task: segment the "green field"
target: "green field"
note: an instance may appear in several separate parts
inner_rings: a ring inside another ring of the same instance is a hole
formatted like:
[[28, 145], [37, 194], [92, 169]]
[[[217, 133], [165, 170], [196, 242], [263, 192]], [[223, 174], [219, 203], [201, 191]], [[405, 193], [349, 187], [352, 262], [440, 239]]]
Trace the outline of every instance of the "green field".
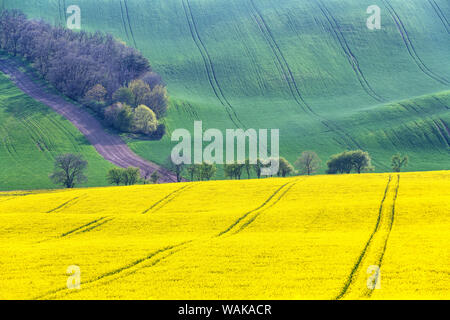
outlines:
[[[325, 0], [319, 1], [291, 0], [74, 0], [69, 2], [61, 0], [3, 0], [3, 8], [19, 8], [31, 17], [44, 19], [54, 24], [65, 24], [64, 5], [75, 4], [81, 7], [82, 29], [108, 32], [142, 51], [167, 83], [172, 104], [166, 122], [170, 132], [177, 128], [192, 129], [194, 120], [203, 120], [203, 128], [280, 128], [280, 154], [293, 162], [303, 150], [315, 150], [324, 161], [332, 154], [348, 149], [362, 148], [372, 155], [377, 171], [389, 171], [390, 157], [397, 152], [408, 153], [411, 161], [408, 169], [417, 171], [450, 169], [450, 111], [450, 3], [445, 0]], [[162, 141], [154, 142], [127, 139], [131, 148], [145, 158], [162, 164], [173, 146], [168, 135]], [[366, 26], [366, 7], [376, 4], [381, 7], [382, 30], [371, 31]]]
[[0, 178], [0, 190], [49, 188], [54, 186], [48, 176], [52, 172], [54, 159], [57, 155], [68, 152], [75, 152], [83, 155], [90, 163], [87, 172], [88, 182], [83, 186], [101, 186], [106, 184], [106, 172], [112, 165], [101, 157], [80, 132], [67, 120], [63, 118], [44, 105], [35, 101], [20, 91], [7, 77], [0, 73]]

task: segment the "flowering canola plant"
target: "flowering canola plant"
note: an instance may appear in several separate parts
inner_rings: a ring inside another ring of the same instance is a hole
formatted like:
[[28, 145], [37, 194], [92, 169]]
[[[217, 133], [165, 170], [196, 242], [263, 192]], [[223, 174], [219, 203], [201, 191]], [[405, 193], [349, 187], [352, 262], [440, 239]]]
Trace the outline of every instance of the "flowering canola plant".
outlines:
[[[448, 208], [450, 201], [450, 171], [437, 172], [297, 177], [239, 181], [220, 181], [141, 186], [0, 193], [0, 298], [5, 299], [404, 299], [446, 299], [450, 294], [448, 283], [450, 268], [450, 214]], [[68, 266], [78, 266], [79, 288], [68, 287]]]

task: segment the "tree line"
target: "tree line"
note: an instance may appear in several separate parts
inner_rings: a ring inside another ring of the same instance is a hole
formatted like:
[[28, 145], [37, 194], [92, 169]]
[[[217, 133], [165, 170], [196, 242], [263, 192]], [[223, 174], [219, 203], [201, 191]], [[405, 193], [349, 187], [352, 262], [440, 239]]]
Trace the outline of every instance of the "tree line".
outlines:
[[[352, 151], [345, 151], [341, 153], [333, 155], [327, 162], [326, 174], [344, 174], [370, 172], [376, 168], [372, 165], [372, 159], [368, 152], [360, 150], [354, 150]], [[322, 165], [322, 161], [316, 153], [312, 151], [304, 151], [297, 159], [293, 165], [284, 157], [279, 157], [279, 169], [276, 176], [281, 177], [285, 177], [293, 175], [312, 175], [318, 172]], [[166, 162], [166, 166], [177, 175], [178, 182], [182, 181], [184, 175], [191, 181], [197, 180], [200, 181], [210, 180], [215, 176], [217, 169], [215, 165], [207, 163], [186, 165], [187, 164], [174, 164], [169, 156]], [[251, 164], [248, 159], [241, 163], [237, 162], [224, 165], [224, 178], [240, 180], [243, 176], [249, 179], [254, 175], [260, 180], [262, 169], [269, 166], [271, 162], [257, 159], [256, 164]], [[398, 154], [392, 157], [391, 165], [394, 172], [399, 172], [408, 165], [409, 157]]]
[[[55, 158], [54, 172], [49, 176], [52, 181], [67, 188], [73, 188], [77, 185], [86, 182], [87, 178], [84, 172], [87, 168], [88, 162], [79, 155], [71, 154], [63, 154]], [[346, 151], [339, 154], [333, 155], [327, 163], [327, 174], [348, 174], [352, 172], [360, 173], [374, 170], [369, 153], [361, 150]], [[279, 170], [277, 176], [282, 177], [286, 177], [292, 175], [311, 175], [316, 173], [321, 166], [321, 161], [318, 155], [312, 151], [304, 151], [292, 166], [283, 156], [279, 160]], [[139, 168], [130, 167], [128, 168], [113, 168], [108, 171], [107, 176], [108, 183], [115, 185], [128, 185], [158, 183], [160, 177], [156, 171], [151, 174], [147, 172], [142, 178]], [[165, 165], [177, 175], [177, 182], [183, 181], [183, 176], [186, 172], [190, 181], [209, 181], [216, 175], [217, 169], [216, 165], [207, 163], [187, 165], [183, 164], [175, 165], [169, 156]], [[264, 161], [258, 159], [256, 164], [251, 164], [249, 159], [242, 163], [228, 164], [224, 165], [225, 178], [240, 180], [244, 174], [250, 179], [253, 172], [260, 180], [262, 167], [271, 165]], [[391, 164], [393, 172], [399, 172], [408, 165], [409, 159], [407, 155], [395, 154], [391, 160]]]
[[39, 75], [47, 81], [61, 93], [93, 110], [110, 125], [123, 132], [138, 133], [161, 138], [165, 133], [165, 126], [157, 120], [164, 118], [168, 105], [168, 97], [166, 88], [160, 76], [152, 71], [149, 61], [138, 51], [117, 40], [111, 35], [99, 32], [91, 33], [83, 31], [77, 32], [60, 27], [55, 27], [43, 21], [27, 19], [26, 15], [17, 10], [3, 10], [0, 15], [0, 48], [13, 56], [20, 56], [30, 62]]

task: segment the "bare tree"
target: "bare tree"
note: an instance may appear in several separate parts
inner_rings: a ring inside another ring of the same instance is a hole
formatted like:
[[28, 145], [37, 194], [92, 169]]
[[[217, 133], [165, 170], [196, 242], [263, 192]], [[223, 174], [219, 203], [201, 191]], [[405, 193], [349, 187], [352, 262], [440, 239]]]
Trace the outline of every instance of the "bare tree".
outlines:
[[321, 165], [321, 161], [317, 154], [315, 152], [311, 151], [306, 151], [301, 154], [301, 155], [297, 160], [295, 163], [296, 168], [303, 174], [311, 175], [311, 174], [315, 173], [319, 169]]
[[[166, 161], [167, 168], [171, 171], [175, 173], [177, 177], [177, 182], [181, 182], [183, 178], [182, 175], [184, 171], [186, 166], [184, 163], [178, 164], [174, 164], [172, 160], [171, 156], [169, 156]], [[193, 179], [193, 175], [192, 177], [191, 181]]]
[[65, 154], [57, 157], [55, 161], [55, 167], [54, 171], [50, 176], [51, 180], [56, 184], [60, 184], [67, 188], [74, 188], [76, 184], [82, 183], [87, 181], [87, 178], [84, 174], [84, 170], [88, 167], [88, 162], [83, 159], [81, 155], [69, 154]]

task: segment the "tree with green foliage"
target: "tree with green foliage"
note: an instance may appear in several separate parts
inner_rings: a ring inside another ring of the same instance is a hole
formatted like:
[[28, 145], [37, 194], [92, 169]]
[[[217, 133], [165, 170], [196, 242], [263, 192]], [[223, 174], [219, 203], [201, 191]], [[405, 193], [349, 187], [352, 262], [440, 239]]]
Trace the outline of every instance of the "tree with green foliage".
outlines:
[[278, 176], [286, 177], [294, 172], [294, 167], [290, 164], [288, 160], [287, 161], [284, 157], [280, 157], [279, 160], [279, 167]]
[[225, 172], [225, 176], [231, 178], [229, 179], [233, 179], [240, 180], [244, 169], [245, 167], [245, 163], [239, 164], [241, 163], [234, 163], [230, 164], [225, 164], [224, 168]]
[[198, 169], [197, 172], [199, 180], [202, 181], [206, 180], [207, 181], [211, 180], [211, 178], [213, 178], [216, 173], [217, 170], [215, 165], [205, 162], [204, 162], [200, 165], [198, 165]]
[[159, 119], [165, 116], [167, 111], [168, 105], [168, 95], [167, 90], [164, 86], [160, 85], [156, 85], [149, 93], [144, 96], [144, 104], [150, 107], [155, 113], [158, 119]]
[[402, 156], [401, 154], [397, 154], [393, 156], [392, 159], [391, 165], [394, 172], [401, 172], [402, 168], [407, 166], [409, 162], [409, 157], [406, 155]]
[[151, 109], [144, 105], [139, 105], [133, 112], [133, 132], [142, 133], [148, 135], [156, 131], [158, 123], [155, 113]]
[[113, 95], [113, 101], [115, 102], [119, 102], [124, 104], [131, 105], [134, 103], [134, 97], [133, 93], [130, 88], [126, 87], [120, 87]]
[[123, 177], [122, 178], [123, 173], [123, 169], [119, 168], [113, 168], [109, 170], [107, 174], [107, 179], [108, 183], [112, 184], [116, 184], [118, 186], [121, 184]]
[[101, 102], [104, 102], [108, 93], [106, 89], [100, 84], [98, 84], [93, 87], [86, 93], [84, 98], [86, 102], [87, 101]]
[[151, 92], [150, 86], [143, 81], [139, 79], [140, 80], [135, 80], [131, 82], [128, 86], [133, 95], [133, 101], [131, 105], [134, 108], [142, 104], [145, 104], [145, 99], [146, 95], [150, 94]]
[[160, 177], [157, 171], [155, 171], [151, 174], [150, 179], [153, 184], [157, 184], [158, 181]]
[[349, 174], [354, 170], [359, 173], [365, 171], [369, 171], [374, 169], [371, 164], [371, 158], [369, 154], [361, 150], [357, 150], [355, 151], [346, 151], [339, 154], [333, 155], [327, 163], [328, 168], [327, 173], [329, 174], [344, 173]]
[[368, 171], [373, 170], [373, 168], [371, 162], [371, 158], [368, 152], [365, 152], [361, 150], [355, 150], [357, 151], [352, 151], [350, 152], [351, 156], [351, 160], [353, 169], [359, 174], [364, 171]]
[[76, 184], [84, 183], [88, 180], [84, 173], [89, 163], [83, 159], [81, 155], [69, 154], [64, 154], [56, 157], [54, 167], [54, 172], [50, 175], [50, 179], [56, 184], [60, 184], [67, 188], [74, 188]]
[[317, 172], [321, 165], [321, 161], [319, 157], [315, 152], [311, 151], [304, 151], [295, 163], [295, 167], [298, 169], [301, 174], [311, 175]]
[[140, 172], [139, 168], [132, 167], [128, 167], [128, 168], [123, 170], [122, 173], [122, 180], [123, 184], [127, 186], [134, 185], [138, 183], [140, 178]]
[[122, 103], [116, 103], [108, 107], [107, 107], [104, 113], [104, 117], [108, 124], [119, 130], [123, 132], [131, 132], [133, 124], [133, 111], [130, 106]]
[[197, 174], [198, 170], [198, 166], [194, 164], [192, 164], [187, 167], [187, 171], [190, 177], [190, 181], [194, 181], [194, 178]]

